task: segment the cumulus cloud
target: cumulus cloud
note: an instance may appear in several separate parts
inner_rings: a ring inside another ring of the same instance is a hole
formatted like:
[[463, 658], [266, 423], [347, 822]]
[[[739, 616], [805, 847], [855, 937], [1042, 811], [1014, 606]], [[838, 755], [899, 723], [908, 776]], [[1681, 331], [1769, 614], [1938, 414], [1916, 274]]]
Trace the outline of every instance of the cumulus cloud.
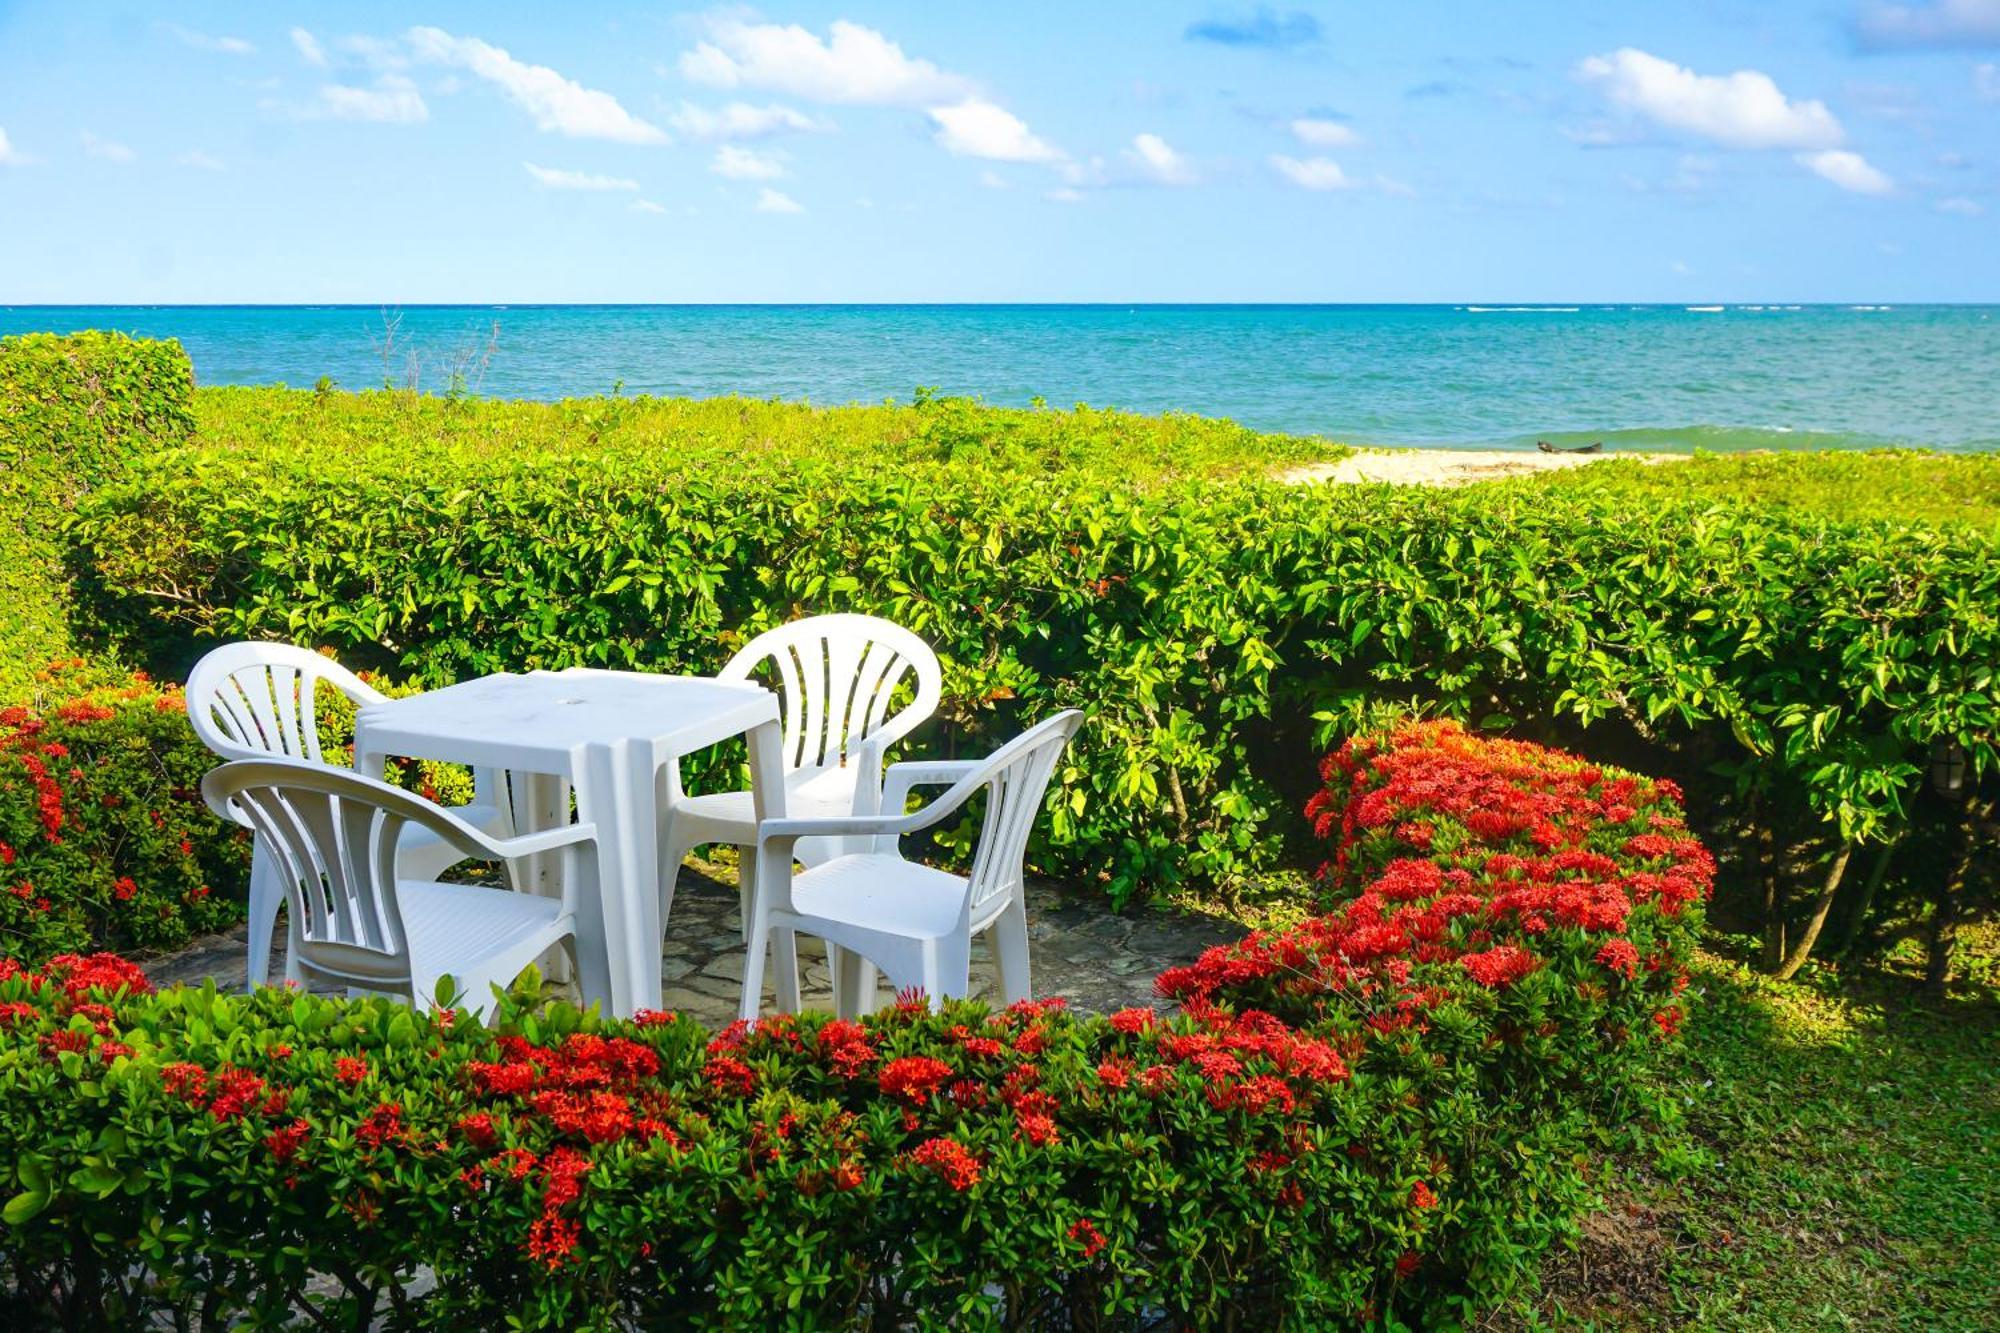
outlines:
[[1936, 211], [1945, 214], [1973, 218], [1983, 216], [1986, 211], [1983, 205], [1969, 198], [1960, 196], [1940, 199], [1934, 205]]
[[1756, 70], [1742, 70], [1726, 75], [1705, 75], [1629, 46], [1608, 54], [1588, 57], [1577, 66], [1578, 77], [1597, 86], [1612, 103], [1667, 128], [1692, 134], [1731, 148], [1816, 150], [1833, 148], [1844, 136], [1839, 122], [1821, 100], [1789, 100], [1768, 75]]
[[759, 212], [782, 214], [799, 214], [805, 211], [803, 207], [789, 196], [773, 188], [765, 187], [760, 192], [754, 208]]
[[1863, 10], [1855, 27], [1862, 46], [1874, 49], [1909, 48], [1946, 48], [2000, 46], [2000, 0], [1931, 0], [1927, 3], [1905, 4], [1874, 3]]
[[1198, 174], [1187, 158], [1169, 145], [1160, 136], [1150, 133], [1141, 133], [1135, 137], [1126, 155], [1143, 177], [1157, 184], [1173, 186], [1186, 186], [1198, 183]]
[[791, 107], [775, 103], [761, 106], [738, 101], [719, 108], [708, 108], [685, 102], [669, 118], [669, 125], [688, 138], [707, 141], [759, 139], [787, 132], [818, 132], [831, 128], [825, 123]]
[[928, 61], [907, 56], [899, 45], [876, 30], [843, 19], [832, 22], [824, 39], [801, 25], [751, 22], [729, 16], [711, 19], [705, 39], [680, 57], [679, 70], [690, 80], [713, 87], [762, 89], [821, 103], [864, 105], [923, 105], [963, 99], [973, 91], [969, 81]]
[[1297, 47], [1317, 42], [1323, 33], [1318, 19], [1308, 12], [1295, 10], [1279, 13], [1267, 6], [1258, 6], [1251, 14], [1231, 19], [1209, 19], [1190, 24], [1184, 33], [1185, 39], [1229, 46], [1280, 49]]
[[1289, 122], [1289, 129], [1300, 142], [1310, 147], [1325, 148], [1353, 146], [1361, 142], [1362, 136], [1345, 123], [1321, 117], [1299, 117]]
[[13, 145], [4, 128], [0, 128], [0, 167], [11, 167], [28, 165], [34, 160], [22, 153]]
[[1827, 149], [1819, 152], [1800, 154], [1797, 160], [1811, 171], [1844, 190], [1869, 195], [1884, 195], [1893, 191], [1893, 183], [1888, 176], [1870, 164], [1858, 153], [1840, 149]]
[[225, 169], [224, 164], [218, 159], [204, 152], [198, 151], [190, 151], [180, 155], [175, 159], [177, 164], [192, 169], [219, 172]]
[[217, 53], [244, 56], [254, 54], [256, 48], [252, 43], [239, 37], [211, 35], [187, 29], [178, 25], [169, 23], [161, 26], [183, 44], [193, 49]]
[[636, 180], [571, 170], [548, 168], [524, 161], [523, 166], [541, 187], [556, 190], [599, 192], [614, 191], [637, 191], [640, 187]]
[[289, 33], [291, 42], [302, 59], [308, 64], [322, 68], [328, 66], [328, 58], [323, 48], [312, 33], [305, 28], [294, 26]]
[[776, 155], [725, 143], [718, 147], [710, 166], [711, 171], [728, 179], [741, 180], [774, 180], [784, 175], [784, 168]]
[[1025, 122], [998, 105], [980, 98], [970, 98], [953, 105], [931, 107], [927, 112], [936, 127], [935, 141], [952, 154], [992, 160], [1034, 163], [1057, 163], [1065, 160], [1065, 153], [1033, 134]]
[[323, 85], [312, 102], [296, 112], [302, 118], [398, 124], [422, 123], [429, 118], [428, 107], [413, 82], [404, 76], [386, 74], [370, 87], [336, 84]]
[[1272, 167], [1283, 177], [1301, 188], [1317, 191], [1343, 190], [1352, 188], [1358, 183], [1346, 174], [1336, 161], [1323, 157], [1295, 158], [1282, 154], [1273, 154], [1269, 160]]
[[1974, 70], [1974, 92], [1981, 100], [2000, 101], [2000, 65], [1988, 62], [1976, 66]]
[[104, 139], [88, 130], [83, 130], [80, 137], [84, 151], [91, 157], [120, 164], [129, 164], [137, 158], [135, 152], [126, 145]]
[[476, 38], [458, 37], [433, 27], [415, 27], [406, 36], [412, 53], [420, 60], [464, 70], [492, 84], [529, 115], [539, 129], [567, 136], [636, 144], [662, 144], [669, 141], [665, 131], [629, 113], [611, 94], [584, 87], [548, 67], [524, 63], [503, 49]]
[[651, 199], [638, 199], [631, 204], [631, 211], [654, 215], [664, 215], [669, 210]]

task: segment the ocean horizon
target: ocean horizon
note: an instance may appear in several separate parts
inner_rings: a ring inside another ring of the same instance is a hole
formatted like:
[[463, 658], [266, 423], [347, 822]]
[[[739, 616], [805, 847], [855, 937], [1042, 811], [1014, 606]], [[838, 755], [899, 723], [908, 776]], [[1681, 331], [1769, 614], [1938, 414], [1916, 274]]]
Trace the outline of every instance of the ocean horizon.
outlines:
[[324, 377], [349, 390], [404, 384], [442, 393], [457, 379], [479, 396], [544, 399], [611, 393], [778, 398], [833, 404], [908, 400], [921, 385], [1010, 407], [1044, 403], [1225, 417], [1256, 429], [1314, 435], [1359, 444], [1515, 449], [1603, 441], [1608, 450], [1722, 451], [1911, 446], [1963, 451], [2000, 449], [2000, 306], [1920, 304], [1497, 302], [1449, 304], [1088, 303], [1084, 304], [625, 304], [619, 303], [64, 305], [0, 305], [0, 334], [103, 328], [182, 341], [202, 385], [312, 385]]

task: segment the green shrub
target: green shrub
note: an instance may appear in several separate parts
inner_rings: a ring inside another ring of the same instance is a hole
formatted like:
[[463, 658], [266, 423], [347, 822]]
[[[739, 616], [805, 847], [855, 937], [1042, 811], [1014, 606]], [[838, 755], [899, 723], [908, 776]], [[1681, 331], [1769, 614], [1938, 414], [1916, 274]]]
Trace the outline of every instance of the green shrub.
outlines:
[[[1059, 706], [1090, 709], [1035, 855], [1046, 870], [1103, 881], [1114, 900], [1184, 879], [1225, 881], [1282, 860], [1272, 813], [1301, 798], [1297, 766], [1360, 701], [1401, 693], [1457, 716], [1558, 740], [1589, 734], [1593, 749], [1701, 784], [1703, 817], [1752, 811], [1787, 844], [1820, 833], [1870, 839], [1897, 825], [1935, 737], [1959, 736], [1983, 768], [1993, 767], [2000, 628], [2000, 549], [1969, 529], [1838, 522], [1808, 513], [1649, 500], [1642, 515], [1613, 495], [1479, 488], [1453, 492], [1176, 479], [1135, 464], [1144, 485], [1115, 480], [1109, 461], [1055, 473], [885, 445], [893, 465], [859, 466], [855, 432], [841, 425], [816, 449], [804, 433], [833, 415], [736, 403], [689, 406], [590, 401], [538, 408], [266, 393], [202, 401], [217, 431], [198, 448], [157, 455], [145, 480], [95, 495], [72, 532], [93, 611], [163, 674], [183, 671], [205, 640], [269, 636], [326, 645], [353, 661], [436, 683], [489, 671], [581, 664], [713, 672], [745, 634], [805, 612], [844, 609], [886, 614], [930, 639], [946, 662], [945, 725], [912, 743], [979, 751]], [[781, 451], [734, 450], [744, 435], [700, 436], [716, 414], [771, 412], [794, 430]]]
[[139, 341], [116, 334], [91, 332], [62, 337], [40, 333], [0, 339], [0, 703], [28, 697], [36, 667], [71, 655], [68, 590], [59, 535], [64, 518], [80, 497], [120, 472], [127, 461], [145, 449], [183, 443], [194, 431], [192, 367], [178, 343]]
[[1638, 1073], [1670, 1048], [1685, 942], [1697, 921], [1709, 867], [1662, 787], [1524, 747], [1494, 747], [1433, 726], [1341, 753], [1331, 794], [1316, 804], [1342, 832], [1334, 908], [1309, 950], [1314, 988], [1279, 986], [1269, 1013], [1271, 942], [1258, 940], [1162, 978], [1188, 1012], [1078, 1019], [1051, 1005], [899, 1004], [855, 1024], [807, 1014], [709, 1033], [673, 1015], [609, 1023], [521, 990], [492, 1031], [379, 1000], [345, 1002], [269, 988], [247, 997], [183, 990], [154, 994], [118, 959], [58, 958], [39, 974], [0, 965], [0, 1162], [11, 1163], [0, 1264], [16, 1319], [78, 1326], [297, 1321], [353, 1327], [882, 1327], [1048, 1328], [1441, 1326], [1466, 1319], [1523, 1280], [1589, 1197], [1578, 1155], [1636, 1105]]
[[68, 950], [173, 948], [239, 919], [248, 852], [246, 841], [216, 820], [199, 798], [199, 781], [216, 760], [196, 740], [187, 722], [180, 692], [139, 679], [111, 685], [90, 683], [96, 672], [78, 663], [44, 672], [40, 685], [62, 701], [41, 712], [19, 705], [0, 709], [0, 890], [0, 946], [8, 956], [33, 963]]

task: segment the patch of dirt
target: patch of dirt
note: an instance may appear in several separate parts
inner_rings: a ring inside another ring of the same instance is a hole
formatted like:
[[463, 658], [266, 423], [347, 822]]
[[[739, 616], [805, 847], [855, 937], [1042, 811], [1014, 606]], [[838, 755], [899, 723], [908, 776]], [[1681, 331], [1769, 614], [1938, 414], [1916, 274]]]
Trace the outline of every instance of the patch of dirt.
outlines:
[[[1560, 1312], [1566, 1322], [1585, 1321], [1605, 1329], [1634, 1329], [1660, 1326], [1665, 1321], [1666, 1271], [1676, 1245], [1674, 1220], [1667, 1212], [1628, 1195], [1612, 1198], [1607, 1208], [1584, 1217], [1576, 1248], [1551, 1251], [1542, 1267], [1540, 1292], [1532, 1301], [1534, 1311], [1546, 1319]], [[1484, 1333], [1513, 1333], [1528, 1326], [1520, 1310], [1497, 1312], [1479, 1325]]]

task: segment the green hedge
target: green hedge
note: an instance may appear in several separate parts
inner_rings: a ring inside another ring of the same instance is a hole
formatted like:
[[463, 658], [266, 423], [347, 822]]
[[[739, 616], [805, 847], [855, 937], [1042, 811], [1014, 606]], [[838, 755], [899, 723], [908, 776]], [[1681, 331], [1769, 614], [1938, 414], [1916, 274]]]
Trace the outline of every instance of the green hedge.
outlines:
[[128, 460], [147, 449], [186, 442], [194, 429], [192, 366], [177, 342], [138, 341], [117, 334], [92, 332], [63, 337], [41, 333], [0, 339], [0, 703], [25, 697], [33, 690], [33, 673], [45, 664], [72, 656], [68, 587], [59, 535], [65, 516], [83, 494], [120, 473]]
[[1983, 768], [1993, 765], [2000, 634], [2000, 549], [1980, 533], [1718, 505], [1502, 488], [1445, 491], [1193, 480], [1136, 460], [1137, 483], [1114, 479], [1125, 444], [1057, 473], [910, 436], [865, 449], [866, 432], [799, 433], [782, 452], [739, 449], [743, 434], [677, 436], [658, 450], [616, 423], [664, 409], [600, 399], [548, 407], [267, 392], [203, 399], [203, 445], [155, 456], [145, 480], [94, 495], [71, 532], [92, 610], [163, 672], [183, 670], [205, 641], [248, 635], [329, 645], [347, 659], [439, 682], [488, 671], [578, 663], [712, 672], [745, 634], [805, 612], [846, 608], [889, 615], [928, 638], [947, 662], [944, 724], [913, 744], [975, 751], [1060, 706], [1090, 710], [1037, 853], [1048, 869], [1105, 882], [1114, 899], [1186, 878], [1227, 880], [1280, 862], [1284, 840], [1274, 814], [1305, 795], [1293, 776], [1302, 757], [1366, 699], [1408, 695], [1476, 722], [1516, 726], [1700, 783], [1702, 816], [1749, 811], [1782, 836], [1876, 837], [1897, 823], [1935, 737], [1959, 736]]
[[855, 1024], [816, 1014], [709, 1032], [667, 1014], [611, 1023], [525, 995], [503, 1006], [498, 1032], [380, 1000], [345, 1002], [269, 988], [247, 997], [178, 989], [155, 995], [118, 959], [57, 958], [39, 972], [0, 964], [0, 1273], [6, 1306], [25, 1327], [276, 1326], [436, 1328], [1373, 1328], [1457, 1326], [1518, 1288], [1591, 1198], [1583, 1154], [1648, 1121], [1654, 1065], [1669, 1052], [1710, 865], [1664, 787], [1528, 746], [1491, 744], [1433, 725], [1343, 751], [1330, 773], [1360, 765], [1315, 804], [1340, 875], [1325, 930], [1343, 944], [1304, 975], [1333, 1003], [1291, 1006], [1296, 1026], [1237, 1000], [1276, 945], [1257, 938], [1163, 981], [1187, 997], [1186, 1013], [1077, 1018], [1054, 1006], [896, 1005]]

